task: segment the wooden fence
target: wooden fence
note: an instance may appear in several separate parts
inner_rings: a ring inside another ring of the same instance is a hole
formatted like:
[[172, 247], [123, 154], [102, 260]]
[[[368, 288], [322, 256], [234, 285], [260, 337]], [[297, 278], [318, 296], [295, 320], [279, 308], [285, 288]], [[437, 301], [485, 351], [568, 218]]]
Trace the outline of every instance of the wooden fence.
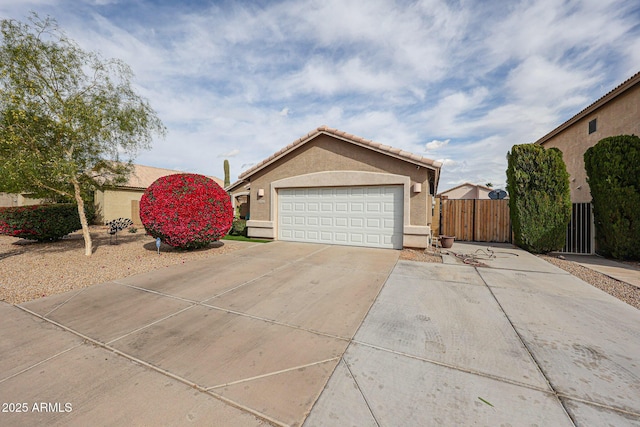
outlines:
[[508, 200], [483, 200], [479, 199], [457, 200], [440, 199], [440, 220], [439, 235], [456, 236], [456, 240], [488, 242], [511, 242], [511, 227]]

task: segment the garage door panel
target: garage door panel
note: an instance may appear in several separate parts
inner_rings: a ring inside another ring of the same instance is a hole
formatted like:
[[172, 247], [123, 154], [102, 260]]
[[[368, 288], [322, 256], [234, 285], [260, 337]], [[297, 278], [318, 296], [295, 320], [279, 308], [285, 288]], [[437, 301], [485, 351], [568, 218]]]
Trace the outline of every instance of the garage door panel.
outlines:
[[334, 219], [334, 223], [336, 227], [347, 227], [348, 225], [348, 218], [344, 217], [337, 217]]
[[386, 186], [376, 187], [363, 187], [316, 188], [298, 189], [281, 189], [278, 193], [279, 206], [278, 235], [281, 240], [288, 240], [394, 248], [402, 248], [403, 191], [401, 186]]
[[367, 228], [381, 228], [382, 223], [380, 218], [367, 218], [366, 223]]
[[352, 217], [350, 220], [350, 226], [353, 228], [360, 228], [364, 227], [365, 220], [363, 219], [365, 218], [356, 217]]
[[335, 232], [334, 235], [334, 239], [336, 242], [345, 243], [348, 241], [348, 237], [347, 233], [341, 232]]
[[350, 211], [353, 212], [364, 212], [364, 203], [359, 202], [357, 203], [352, 202], [351, 204], [350, 202]]
[[365, 235], [363, 234], [355, 233], [351, 233], [350, 238], [351, 243], [356, 243], [360, 244], [365, 243]]
[[366, 211], [369, 212], [380, 212], [382, 211], [381, 207], [381, 203], [377, 202], [373, 203], [369, 202], [366, 205]]

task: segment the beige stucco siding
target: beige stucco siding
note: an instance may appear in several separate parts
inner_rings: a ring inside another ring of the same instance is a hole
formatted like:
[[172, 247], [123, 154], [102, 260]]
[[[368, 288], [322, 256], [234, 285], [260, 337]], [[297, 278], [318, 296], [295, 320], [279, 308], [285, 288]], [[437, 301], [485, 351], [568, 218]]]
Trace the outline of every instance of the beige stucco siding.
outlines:
[[97, 222], [102, 224], [108, 221], [119, 218], [128, 218], [133, 220], [135, 224], [140, 224], [139, 217], [132, 218], [131, 202], [135, 200], [139, 202], [145, 190], [136, 190], [118, 189], [114, 190], [97, 191], [95, 195], [95, 202], [98, 215]]
[[[271, 199], [272, 195], [270, 186], [272, 182], [296, 176], [328, 171], [353, 171], [382, 173], [407, 176], [411, 179], [411, 184], [418, 183], [422, 184], [422, 192], [410, 192], [410, 225], [427, 226], [431, 219], [431, 198], [429, 194], [429, 170], [390, 156], [353, 144], [337, 140], [331, 136], [323, 134], [254, 174], [251, 178], [251, 219], [259, 221], [276, 221], [271, 216]], [[354, 184], [337, 179], [331, 186], [348, 186]], [[264, 196], [258, 198], [258, 192], [261, 188], [264, 192]]]
[[[597, 142], [606, 137], [627, 134], [640, 135], [640, 85], [637, 85], [583, 118], [553, 137], [542, 145], [546, 148], [555, 147], [563, 151], [563, 158], [570, 176], [571, 200], [575, 203], [582, 203], [591, 201], [591, 196], [586, 179], [586, 172], [584, 166], [584, 154], [588, 148], [594, 146]], [[592, 119], [597, 119], [597, 129], [593, 134], [588, 134], [588, 124]]]
[[441, 193], [442, 196], [446, 196], [450, 199], [489, 199], [489, 193], [491, 190], [484, 189], [477, 186], [464, 186], [452, 189], [448, 191]]

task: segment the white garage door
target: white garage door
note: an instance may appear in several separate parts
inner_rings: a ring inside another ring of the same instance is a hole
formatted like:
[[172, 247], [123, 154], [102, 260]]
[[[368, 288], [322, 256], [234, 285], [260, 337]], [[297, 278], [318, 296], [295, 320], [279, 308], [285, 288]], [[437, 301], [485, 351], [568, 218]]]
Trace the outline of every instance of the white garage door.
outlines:
[[315, 188], [280, 189], [278, 193], [278, 238], [282, 240], [398, 249], [402, 248], [403, 224], [403, 186], [368, 186], [362, 187]]

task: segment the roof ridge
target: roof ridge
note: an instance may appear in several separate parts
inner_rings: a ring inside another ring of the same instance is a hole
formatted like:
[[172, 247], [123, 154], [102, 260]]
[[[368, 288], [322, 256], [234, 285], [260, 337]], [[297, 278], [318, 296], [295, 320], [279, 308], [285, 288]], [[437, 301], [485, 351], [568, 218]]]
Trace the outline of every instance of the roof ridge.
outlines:
[[299, 145], [306, 142], [323, 133], [347, 140], [354, 143], [363, 145], [369, 148], [387, 153], [411, 162], [418, 162], [436, 168], [441, 167], [442, 163], [404, 150], [386, 145], [355, 135], [324, 125], [322, 125], [317, 128], [289, 144], [267, 158], [254, 165], [239, 175], [238, 178], [241, 180], [270, 163], [281, 156], [294, 149]]

